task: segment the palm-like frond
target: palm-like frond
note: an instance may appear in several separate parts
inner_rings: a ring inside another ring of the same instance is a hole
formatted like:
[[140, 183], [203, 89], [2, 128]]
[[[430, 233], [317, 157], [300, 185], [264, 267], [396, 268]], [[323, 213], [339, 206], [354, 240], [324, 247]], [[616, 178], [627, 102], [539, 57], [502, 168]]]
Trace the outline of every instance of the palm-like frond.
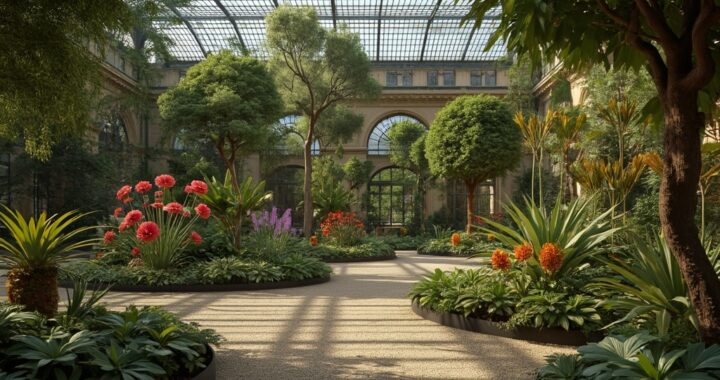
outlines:
[[76, 211], [72, 211], [59, 215], [48, 217], [46, 213], [42, 213], [37, 219], [32, 217], [27, 219], [18, 211], [3, 206], [4, 210], [0, 210], [0, 221], [9, 231], [10, 239], [0, 238], [0, 250], [7, 251], [0, 254], [0, 262], [10, 267], [29, 268], [42, 268], [54, 266], [60, 262], [74, 256], [73, 252], [83, 248], [90, 247], [99, 242], [100, 238], [78, 240], [79, 236], [96, 228], [92, 226], [82, 227], [70, 230], [70, 226], [88, 214], [82, 214]]

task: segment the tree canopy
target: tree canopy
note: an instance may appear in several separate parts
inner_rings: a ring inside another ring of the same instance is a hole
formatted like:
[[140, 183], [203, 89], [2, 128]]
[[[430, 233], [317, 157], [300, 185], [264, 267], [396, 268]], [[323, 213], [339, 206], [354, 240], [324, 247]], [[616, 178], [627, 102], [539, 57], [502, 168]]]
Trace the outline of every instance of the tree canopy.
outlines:
[[178, 135], [184, 141], [212, 141], [236, 184], [237, 180], [235, 162], [238, 155], [258, 151], [275, 131], [274, 125], [282, 113], [283, 105], [272, 79], [264, 64], [252, 57], [239, 57], [226, 50], [210, 56], [190, 69], [177, 86], [162, 94], [157, 101], [167, 131]]
[[26, 152], [37, 159], [48, 160], [54, 144], [65, 137], [82, 135], [91, 124], [90, 117], [97, 87], [104, 48], [111, 42], [111, 32], [129, 28], [130, 15], [126, 3], [121, 0], [96, 1], [90, 0], [62, 0], [12, 1], [2, 0], [0, 4], [0, 58], [0, 137], [23, 140]]
[[[340, 127], [353, 127], [353, 123], [336, 123], [337, 117], [332, 116], [323, 118], [322, 114], [329, 112], [339, 116], [345, 111], [337, 106], [345, 100], [377, 97], [380, 92], [380, 87], [370, 75], [371, 64], [362, 46], [358, 35], [350, 32], [342, 25], [336, 30], [325, 30], [320, 24], [315, 9], [310, 7], [298, 7], [280, 6], [266, 18], [267, 30], [266, 43], [271, 55], [269, 63], [279, 90], [290, 112], [302, 113], [306, 120], [304, 154], [304, 189], [303, 232], [309, 236], [313, 225], [312, 166], [311, 146], [314, 139], [319, 135], [344, 138], [353, 129]], [[326, 128], [338, 125], [340, 129]]]
[[432, 174], [449, 179], [456, 179], [464, 182], [468, 192], [468, 232], [474, 215], [473, 199], [475, 187], [482, 181], [500, 176], [516, 166], [520, 160], [522, 143], [520, 131], [513, 123], [513, 119], [507, 105], [498, 98], [486, 95], [460, 96], [448, 104], [438, 113], [431, 127], [426, 140], [426, 155]]

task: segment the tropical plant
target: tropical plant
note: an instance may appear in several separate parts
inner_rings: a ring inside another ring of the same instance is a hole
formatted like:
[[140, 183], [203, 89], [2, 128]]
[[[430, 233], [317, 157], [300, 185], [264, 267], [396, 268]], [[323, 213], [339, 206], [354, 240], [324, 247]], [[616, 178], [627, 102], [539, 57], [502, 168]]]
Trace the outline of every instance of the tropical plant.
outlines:
[[513, 169], [520, 161], [522, 146], [520, 130], [513, 125], [512, 116], [506, 104], [497, 98], [486, 95], [477, 95], [473, 96], [461, 96], [446, 105], [437, 115], [426, 137], [426, 155], [432, 175], [462, 182], [466, 185], [467, 195], [467, 207], [466, 232], [470, 233], [475, 215], [474, 198], [477, 185], [489, 179], [501, 176], [509, 170]]
[[560, 327], [566, 330], [585, 328], [591, 328], [601, 323], [601, 317], [597, 310], [598, 301], [588, 296], [579, 294], [571, 295], [564, 293], [537, 291], [531, 291], [530, 295], [522, 298], [516, 307], [517, 311], [511, 318], [509, 322], [510, 326], [531, 326], [536, 328], [551, 327]]
[[623, 380], [638, 379], [715, 379], [720, 371], [720, 346], [714, 345], [707, 347], [702, 343], [691, 343], [681, 349], [668, 349], [658, 338], [643, 332], [629, 337], [619, 336], [608, 336], [598, 343], [593, 343], [577, 348], [578, 355], [553, 355], [546, 358], [548, 364], [539, 370], [537, 378], [541, 380], [550, 379], [595, 379], [600, 380], [619, 379]]
[[80, 239], [85, 233], [92, 231], [94, 227], [83, 227], [71, 229], [72, 225], [78, 222], [86, 215], [73, 211], [49, 217], [44, 212], [36, 219], [32, 217], [27, 219], [18, 211], [3, 206], [4, 210], [0, 210], [0, 221], [9, 232], [9, 239], [0, 238], [0, 262], [8, 268], [6, 286], [10, 302], [22, 305], [28, 310], [37, 311], [46, 316], [51, 317], [57, 312], [58, 302], [57, 283], [58, 265], [74, 256], [75, 251], [90, 247], [99, 242], [99, 239]]
[[342, 210], [350, 210], [357, 202], [355, 197], [351, 191], [344, 188], [342, 184], [338, 182], [334, 183], [328, 183], [317, 188], [314, 194], [313, 200], [314, 204], [314, 215], [319, 220], [324, 220], [330, 213]]
[[576, 194], [575, 184], [572, 175], [572, 169], [573, 163], [581, 156], [581, 150], [577, 148], [580, 137], [580, 132], [587, 126], [587, 114], [581, 113], [573, 116], [566, 112], [556, 112], [556, 121], [553, 125], [552, 131], [558, 140], [557, 151], [560, 157], [561, 170], [560, 171], [560, 198], [564, 199], [565, 190], [568, 189], [569, 198], [574, 198]]
[[11, 338], [18, 342], [7, 349], [7, 354], [11, 357], [21, 357], [26, 362], [17, 367], [30, 370], [30, 378], [53, 378], [62, 379], [81, 378], [82, 369], [74, 364], [80, 355], [90, 353], [93, 345], [95, 336], [91, 331], [84, 330], [71, 334], [51, 329], [46, 339], [30, 335], [19, 335]]
[[518, 297], [507, 284], [502, 281], [502, 279], [494, 278], [493, 280], [464, 289], [459, 295], [457, 299], [456, 309], [460, 310], [466, 317], [472, 315], [479, 317], [484, 317], [490, 319], [501, 319], [509, 317], [514, 313], [515, 307], [518, 301]]
[[[517, 230], [487, 218], [482, 219], [488, 226], [479, 226], [480, 230], [494, 234], [497, 240], [509, 247], [516, 247], [528, 244], [532, 249], [532, 256], [527, 262], [535, 279], [545, 276], [552, 279], [557, 279], [587, 267], [589, 260], [597, 253], [604, 242], [621, 228], [610, 227], [612, 208], [591, 218], [592, 198], [578, 198], [565, 205], [558, 201], [550, 211], [526, 199], [524, 209], [513, 203], [505, 205], [505, 213], [516, 226]], [[552, 253], [559, 256], [561, 263], [551, 271], [543, 262], [543, 251], [550, 252], [549, 248], [553, 248]]]
[[152, 269], [165, 269], [176, 266], [186, 259], [184, 249], [191, 243], [200, 244], [203, 238], [193, 229], [200, 219], [208, 219], [212, 213], [209, 207], [198, 200], [208, 192], [208, 185], [202, 181], [194, 180], [183, 189], [187, 195], [183, 204], [174, 201], [173, 189], [176, 181], [171, 175], [163, 174], [156, 177], [154, 182], [157, 187], [153, 202], [148, 194], [153, 190], [153, 185], [148, 181], [140, 181], [133, 187], [125, 185], [119, 189], [116, 195], [123, 206], [116, 209], [114, 215], [117, 219], [124, 213], [124, 217], [117, 227], [117, 235], [114, 229], [106, 230], [104, 241], [110, 250], [131, 252], [135, 259], [130, 263], [135, 266], [146, 266]]
[[612, 292], [615, 296], [602, 302], [610, 310], [625, 314], [622, 318], [614, 322], [609, 326], [641, 318], [653, 321], [657, 332], [661, 337], [668, 334], [673, 318], [679, 318], [688, 320], [697, 327], [696, 317], [688, 298], [688, 290], [679, 267], [663, 237], [649, 233], [643, 238], [630, 233], [634, 248], [627, 253], [627, 258], [612, 260], [604, 260], [606, 266], [616, 273], [618, 277], [605, 277], [596, 279], [595, 285], [600, 289]]
[[558, 114], [554, 111], [550, 110], [546, 114], [543, 120], [537, 115], [532, 115], [527, 118], [521, 113], [517, 113], [514, 117], [514, 121], [522, 133], [523, 141], [523, 145], [529, 149], [532, 155], [531, 184], [531, 200], [535, 203], [535, 180], [536, 166], [538, 169], [538, 180], [539, 196], [542, 201], [542, 168], [543, 154], [547, 140], [554, 125]]
[[199, 196], [212, 210], [214, 218], [220, 222], [229, 236], [231, 236], [236, 249], [240, 249], [242, 243], [241, 236], [243, 223], [249, 212], [259, 210], [272, 200], [272, 192], [265, 191], [265, 181], [255, 182], [249, 177], [242, 181], [237, 187], [233, 185], [232, 176], [227, 172], [224, 182], [220, 182], [214, 177], [207, 181], [208, 187], [207, 193]]
[[355, 213], [339, 211], [337, 212], [330, 212], [326, 218], [322, 222], [320, 227], [322, 231], [322, 236], [327, 239], [335, 245], [349, 247], [357, 244], [365, 237], [364, 224]]

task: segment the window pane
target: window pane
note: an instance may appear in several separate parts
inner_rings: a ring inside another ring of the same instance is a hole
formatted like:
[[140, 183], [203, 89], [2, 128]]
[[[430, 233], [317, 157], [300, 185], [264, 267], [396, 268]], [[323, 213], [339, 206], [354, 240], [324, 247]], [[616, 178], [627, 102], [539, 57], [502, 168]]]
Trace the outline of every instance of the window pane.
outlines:
[[397, 86], [397, 74], [394, 72], [387, 72], [386, 75], [386, 86], [390, 87], [394, 87]]
[[428, 71], [427, 74], [427, 86], [437, 86], [438, 84], [438, 72], [436, 71]]
[[492, 70], [493, 71], [486, 71], [484, 74], [485, 82], [485, 86], [489, 86], [492, 87], [496, 86], [496, 71]]
[[482, 73], [477, 71], [473, 71], [472, 73], [471, 71], [470, 81], [470, 85], [474, 87], [477, 87], [482, 86]]
[[412, 87], [412, 73], [410, 72], [406, 72], [402, 74], [403, 87]]
[[447, 71], [443, 73], [443, 85], [446, 86], [455, 86], [455, 72], [453, 71]]

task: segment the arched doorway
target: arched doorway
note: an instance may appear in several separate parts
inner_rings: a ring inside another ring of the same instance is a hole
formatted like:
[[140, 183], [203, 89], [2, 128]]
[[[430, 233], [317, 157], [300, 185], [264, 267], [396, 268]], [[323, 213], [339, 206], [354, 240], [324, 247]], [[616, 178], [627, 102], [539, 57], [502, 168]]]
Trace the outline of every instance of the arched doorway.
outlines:
[[417, 179], [415, 174], [408, 170], [395, 167], [388, 167], [377, 172], [373, 175], [368, 184], [368, 224], [371, 226], [403, 226], [412, 224], [414, 213], [414, 205]]

